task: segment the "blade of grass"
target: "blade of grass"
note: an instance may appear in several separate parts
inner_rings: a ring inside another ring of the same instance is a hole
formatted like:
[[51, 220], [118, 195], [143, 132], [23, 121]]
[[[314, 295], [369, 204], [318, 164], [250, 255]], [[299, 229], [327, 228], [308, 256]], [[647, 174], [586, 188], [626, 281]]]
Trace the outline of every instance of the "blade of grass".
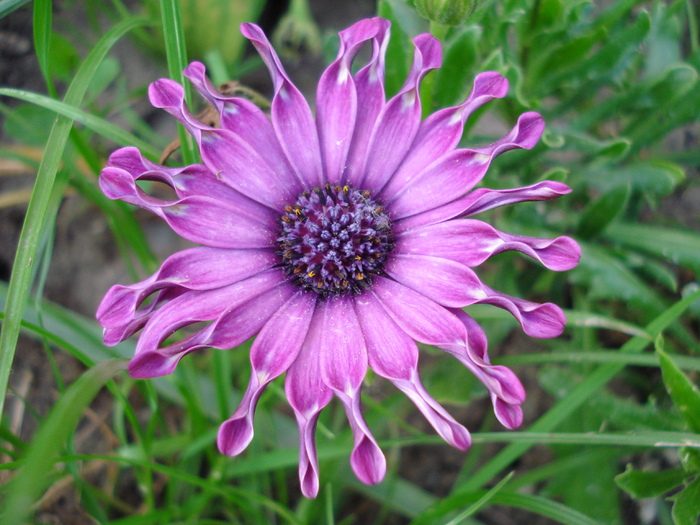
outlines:
[[71, 120], [82, 124], [97, 133], [121, 146], [134, 146], [140, 149], [142, 153], [152, 160], [157, 160], [160, 155], [160, 151], [151, 145], [125, 130], [105, 120], [66, 103], [40, 94], [11, 88], [0, 88], [0, 95], [11, 97], [28, 102], [55, 112]]
[[464, 521], [465, 519], [479, 511], [484, 505], [493, 500], [497, 493], [501, 491], [510, 480], [514, 474], [514, 470], [508, 474], [508, 475], [471, 505], [455, 518], [449, 521], [446, 525], [458, 525]]
[[58, 97], [50, 74], [50, 44], [52, 33], [52, 0], [35, 0], [33, 12], [34, 44], [38, 63], [47, 86], [48, 91], [51, 96]]
[[[627, 366], [635, 366], [658, 367], [659, 363], [656, 354], [622, 354], [616, 351], [602, 351], [569, 352], [553, 353], [536, 353], [519, 355], [505, 356], [494, 359], [494, 363], [509, 366], [527, 364], [568, 363], [615, 363]], [[700, 358], [688, 356], [674, 355], [674, 360], [681, 369], [693, 371], [700, 371]]]
[[[28, 298], [37, 245], [45, 222], [47, 207], [60, 161], [73, 123], [71, 119], [62, 116], [57, 118], [51, 131], [39, 169], [19, 241], [12, 272], [5, 311], [6, 316], [0, 334], [0, 418], [3, 411], [5, 397], [23, 312]], [[135, 28], [146, 24], [146, 19], [138, 18], [124, 21], [111, 28], [98, 42], [78, 70], [64, 98], [65, 104], [78, 107], [98, 66], [112, 46], [124, 35]]]
[[3, 18], [8, 15], [15, 10], [30, 2], [32, 0], [4, 0], [0, 2], [0, 18]]
[[24, 523], [31, 510], [33, 504], [41, 494], [50, 478], [49, 473], [53, 467], [52, 459], [58, 454], [59, 450], [74, 431], [84, 410], [107, 381], [126, 368], [128, 361], [124, 359], [116, 359], [102, 362], [86, 372], [63, 394], [35, 436], [24, 460], [22, 468], [10, 484], [0, 515], [5, 525], [19, 525]]
[[[169, 74], [170, 78], [180, 83], [184, 88], [186, 104], [191, 108], [191, 92], [189, 83], [185, 82], [183, 71], [187, 64], [186, 46], [181, 13], [180, 0], [160, 0], [162, 24]], [[198, 160], [198, 154], [192, 138], [182, 126], [178, 124], [179, 135], [183, 160], [185, 164], [195, 164]]]

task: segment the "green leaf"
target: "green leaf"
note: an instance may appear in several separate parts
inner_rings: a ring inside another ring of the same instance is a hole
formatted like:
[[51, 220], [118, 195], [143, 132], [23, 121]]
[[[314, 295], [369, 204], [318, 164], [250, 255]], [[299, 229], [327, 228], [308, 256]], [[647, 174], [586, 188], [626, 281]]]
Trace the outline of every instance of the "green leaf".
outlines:
[[50, 474], [53, 468], [53, 460], [67, 440], [74, 432], [83, 412], [106, 382], [126, 368], [128, 361], [124, 359], [114, 359], [102, 362], [86, 372], [72, 385], [63, 394], [34, 437], [25, 458], [22, 462], [22, 467], [9, 486], [0, 514], [3, 525], [19, 525], [24, 523], [31, 510], [33, 504], [40, 496], [51, 478]]
[[700, 391], [689, 379], [662, 348], [660, 338], [656, 342], [656, 351], [658, 355], [662, 373], [662, 378], [668, 392], [675, 405], [687, 423], [690, 429], [696, 433], [700, 433]]
[[694, 481], [687, 485], [683, 491], [675, 497], [675, 502], [672, 509], [672, 514], [674, 525], [696, 525], [700, 516], [700, 475]]
[[626, 207], [630, 192], [630, 188], [629, 184], [625, 184], [613, 188], [606, 192], [602, 197], [586, 206], [582, 214], [577, 231], [578, 236], [584, 239], [590, 239], [602, 231], [619, 216]]
[[632, 466], [628, 464], [625, 472], [620, 474], [615, 477], [615, 482], [619, 488], [629, 494], [633, 499], [658, 497], [662, 495], [683, 483], [689, 474], [682, 468], [657, 471], [643, 471], [635, 470]]
[[[28, 146], [42, 146], [46, 144], [55, 116], [53, 113], [43, 108], [30, 104], [22, 104], [15, 108], [8, 115], [3, 127], [4, 133]], [[0, 87], [0, 94], [4, 94], [5, 89]], [[44, 97], [49, 100], [54, 100], [48, 97]]]
[[672, 264], [686, 266], [700, 273], [700, 234], [690, 231], [685, 231], [678, 229], [663, 228], [652, 225], [631, 224], [618, 222], [610, 225], [605, 232], [606, 237], [616, 242], [645, 252], [666, 260]]
[[665, 196], [670, 194], [685, 178], [684, 170], [675, 163], [658, 160], [650, 160], [622, 166], [612, 166], [608, 167], [592, 166], [582, 171], [581, 175], [584, 180], [603, 191], [625, 184], [630, 184], [633, 189], [658, 196]]
[[621, 261], [607, 250], [592, 243], [588, 244], [581, 243], [582, 251], [582, 258], [576, 269], [572, 270], [570, 277], [573, 282], [587, 286], [589, 297], [593, 299], [602, 299], [619, 300], [627, 303], [632, 307], [658, 313], [664, 308], [664, 301], [650, 286], [638, 277]]
[[461, 97], [465, 95], [477, 65], [478, 47], [478, 41], [482, 33], [479, 27], [470, 25], [448, 42], [445, 47], [444, 58], [442, 66], [437, 72], [437, 78], [435, 82], [434, 105], [438, 107], [445, 107], [457, 103]]

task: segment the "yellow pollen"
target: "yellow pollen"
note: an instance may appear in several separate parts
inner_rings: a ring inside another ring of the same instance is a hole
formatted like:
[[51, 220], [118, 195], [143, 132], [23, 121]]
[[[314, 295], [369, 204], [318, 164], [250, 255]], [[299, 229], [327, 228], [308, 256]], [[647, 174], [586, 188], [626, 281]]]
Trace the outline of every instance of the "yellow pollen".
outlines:
[[312, 270], [308, 272], [307, 275], [310, 278], [314, 277], [316, 274], [316, 272]]

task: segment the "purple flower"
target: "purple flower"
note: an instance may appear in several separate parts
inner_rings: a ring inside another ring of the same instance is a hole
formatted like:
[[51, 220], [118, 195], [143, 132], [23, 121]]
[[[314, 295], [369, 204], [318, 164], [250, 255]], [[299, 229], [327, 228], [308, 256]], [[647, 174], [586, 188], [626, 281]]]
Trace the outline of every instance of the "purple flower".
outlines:
[[[201, 63], [190, 63], [184, 74], [220, 115], [221, 128], [213, 128], [197, 120], [185, 105], [183, 87], [165, 78], [149, 86], [151, 104], [168, 112], [187, 128], [199, 145], [203, 163], [176, 169], [153, 164], [131, 146], [113, 152], [99, 182], [105, 195], [145, 208], [163, 218], [179, 235], [201, 246], [181, 251], [168, 258], [154, 275], [136, 285], [111, 287], [97, 311], [107, 345], [113, 345], [142, 330], [129, 369], [132, 377], [147, 378], [169, 374], [183, 356], [200, 348], [230, 349], [257, 335], [251, 350], [252, 376], [239, 408], [219, 429], [218, 446], [225, 455], [241, 454], [253, 437], [253, 415], [257, 401], [268, 382], [286, 372], [285, 389], [300, 430], [300, 477], [303, 494], [315, 497], [319, 482], [314, 432], [321, 410], [337, 395], [345, 409], [355, 438], [350, 463], [360, 481], [378, 484], [385, 472], [385, 460], [361, 413], [360, 390], [368, 366], [406, 394], [447, 442], [461, 450], [470, 447], [470, 433], [425, 391], [419, 376], [417, 342], [442, 348], [464, 364], [487, 388], [499, 421], [509, 429], [521, 425], [524, 388], [509, 368], [490, 364], [484, 330], [461, 308], [484, 302], [510, 311], [532, 337], [555, 337], [561, 333], [566, 319], [557, 305], [533, 303], [497, 292], [482, 283], [472, 269], [495, 253], [516, 249], [555, 271], [569, 270], [579, 262], [580, 249], [571, 238], [540, 239], [507, 234], [469, 216], [510, 203], [556, 198], [571, 191], [563, 183], [548, 181], [510, 190], [475, 189], [495, 156], [512, 149], [534, 147], [545, 124], [537, 113], [523, 113], [514, 128], [496, 143], [477, 149], [457, 149], [466, 118], [488, 101], [506, 95], [507, 81], [495, 71], [479, 74], [467, 99], [460, 105], [438, 111], [422, 121], [418, 89], [425, 74], [441, 64], [441, 45], [427, 33], [414, 38], [414, 62], [402, 90], [386, 102], [384, 91], [384, 57], [389, 35], [389, 21], [376, 18], [361, 21], [341, 32], [339, 56], [324, 72], [318, 84], [315, 119], [306, 100], [287, 76], [275, 52], [259, 26], [244, 23], [241, 30], [259, 51], [272, 76], [274, 91], [270, 118], [248, 100], [221, 95], [211, 84]], [[168, 183], [178, 197], [171, 201], [153, 198], [136, 184], [146, 180]], [[357, 53], [366, 42], [373, 48], [370, 61], [353, 75], [350, 68]], [[167, 340], [178, 329], [201, 321], [209, 324], [178, 341]]]

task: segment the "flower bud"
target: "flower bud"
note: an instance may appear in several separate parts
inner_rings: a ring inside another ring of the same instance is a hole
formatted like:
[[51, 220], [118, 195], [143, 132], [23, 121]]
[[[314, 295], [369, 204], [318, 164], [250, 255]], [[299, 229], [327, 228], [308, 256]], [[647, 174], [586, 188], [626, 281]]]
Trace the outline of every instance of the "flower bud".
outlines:
[[415, 0], [415, 5], [420, 15], [435, 23], [448, 26], [456, 26], [464, 23], [471, 14], [478, 3], [478, 0]]

